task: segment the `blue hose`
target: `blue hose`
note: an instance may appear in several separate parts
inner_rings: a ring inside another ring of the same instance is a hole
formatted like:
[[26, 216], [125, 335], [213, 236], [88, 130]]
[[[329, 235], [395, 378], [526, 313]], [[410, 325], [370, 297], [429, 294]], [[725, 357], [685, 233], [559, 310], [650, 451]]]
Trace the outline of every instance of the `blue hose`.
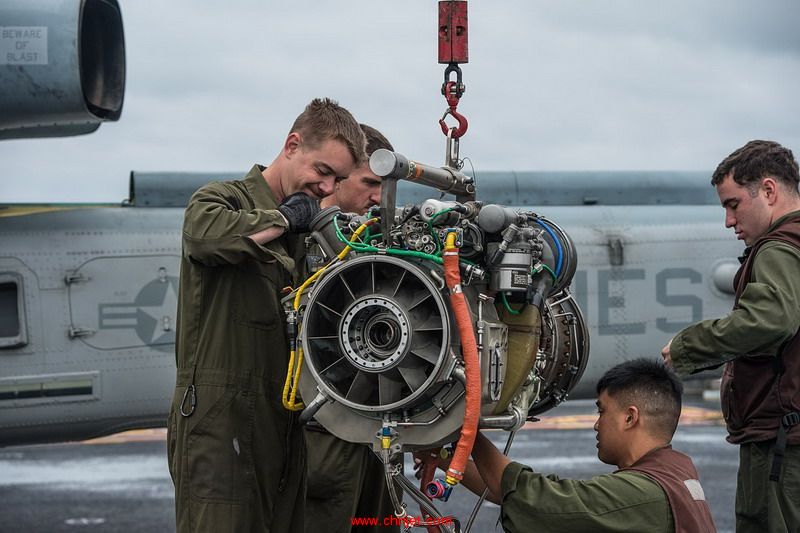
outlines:
[[536, 219], [535, 221], [544, 228], [546, 232], [550, 235], [554, 242], [555, 242], [558, 253], [556, 268], [556, 277], [560, 276], [562, 267], [563, 259], [563, 250], [560, 242], [558, 238], [551, 228], [540, 219]]

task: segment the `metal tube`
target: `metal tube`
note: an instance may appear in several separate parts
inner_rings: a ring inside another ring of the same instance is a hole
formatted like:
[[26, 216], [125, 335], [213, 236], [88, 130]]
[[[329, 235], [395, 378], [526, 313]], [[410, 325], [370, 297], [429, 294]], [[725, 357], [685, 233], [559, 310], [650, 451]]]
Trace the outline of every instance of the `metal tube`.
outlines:
[[437, 421], [445, 415], [449, 410], [466, 392], [462, 390], [446, 405], [441, 405], [441, 411], [437, 414], [435, 418], [427, 422], [397, 422], [397, 427], [425, 426], [431, 425]]
[[467, 384], [466, 383], [466, 376], [465, 371], [463, 367], [458, 365], [453, 368], [452, 372], [452, 376], [463, 385]]
[[302, 412], [299, 418], [300, 425], [303, 425], [310, 421], [316, 413], [323, 405], [329, 401], [329, 398], [320, 392], [314, 399]]
[[460, 196], [469, 196], [474, 195], [475, 191], [474, 179], [454, 169], [445, 167], [435, 167], [409, 160], [401, 154], [385, 149], [380, 149], [373, 152], [369, 162], [371, 170], [377, 175], [384, 178], [406, 180], [418, 183]]
[[517, 430], [524, 424], [525, 418], [522, 412], [515, 406], [511, 406], [512, 414], [483, 416], [480, 419], [480, 429], [496, 429]]
[[[387, 484], [387, 487], [394, 510], [395, 517], [402, 518], [406, 516], [407, 512], [396, 492], [396, 488], [393, 481], [396, 474], [393, 470], [390, 460], [388, 450], [382, 450], [381, 458], [384, 464], [384, 472]], [[405, 477], [401, 475], [396, 477], [400, 479]]]
[[[484, 490], [484, 491], [477, 502], [467, 522], [464, 533], [469, 533], [479, 511], [484, 501], [488, 494], [488, 488]], [[504, 448], [503, 455], [507, 456], [510, 450], [516, 431], [517, 430], [512, 430], [509, 434], [506, 444]]]
[[492, 416], [482, 416], [480, 420], [480, 429], [508, 429], [514, 426], [517, 420], [516, 415], [494, 415]]

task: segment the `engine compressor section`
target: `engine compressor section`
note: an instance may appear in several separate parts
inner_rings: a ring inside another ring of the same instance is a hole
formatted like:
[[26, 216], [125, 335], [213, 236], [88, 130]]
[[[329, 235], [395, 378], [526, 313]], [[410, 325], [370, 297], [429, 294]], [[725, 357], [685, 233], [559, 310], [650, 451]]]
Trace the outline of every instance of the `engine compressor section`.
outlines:
[[[304, 409], [302, 420], [314, 419], [341, 440], [371, 445], [383, 459], [390, 475], [398, 473], [388, 468], [402, 453], [441, 446], [459, 440], [447, 479], [448, 490], [460, 480], [459, 453], [465, 462], [479, 428], [519, 429], [526, 421], [563, 401], [582, 375], [588, 359], [588, 336], [583, 316], [568, 288], [578, 262], [569, 236], [556, 223], [534, 212], [475, 201], [473, 179], [449, 168], [432, 170], [386, 150], [377, 150], [370, 160], [373, 171], [384, 177], [384, 205], [364, 215], [342, 213], [336, 206], [322, 210], [313, 222], [309, 244], [319, 251], [319, 266], [309, 279], [285, 300], [292, 352], [283, 400], [289, 409]], [[419, 181], [457, 194], [456, 202], [433, 199], [393, 209], [395, 180], [414, 175]]]

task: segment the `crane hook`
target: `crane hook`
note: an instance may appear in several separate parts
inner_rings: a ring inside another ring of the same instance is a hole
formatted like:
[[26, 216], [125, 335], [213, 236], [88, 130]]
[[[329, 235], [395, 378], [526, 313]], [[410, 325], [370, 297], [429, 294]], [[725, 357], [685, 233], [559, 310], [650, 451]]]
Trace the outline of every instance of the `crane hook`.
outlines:
[[445, 118], [449, 115], [456, 119], [458, 126], [453, 128], [452, 137], [458, 139], [466, 133], [468, 126], [468, 122], [466, 118], [456, 110], [459, 100], [459, 96], [453, 92], [457, 84], [453, 81], [447, 81], [443, 87], [443, 91], [449, 107], [445, 111], [439, 122], [443, 134], [448, 135], [450, 129], [445, 122]]

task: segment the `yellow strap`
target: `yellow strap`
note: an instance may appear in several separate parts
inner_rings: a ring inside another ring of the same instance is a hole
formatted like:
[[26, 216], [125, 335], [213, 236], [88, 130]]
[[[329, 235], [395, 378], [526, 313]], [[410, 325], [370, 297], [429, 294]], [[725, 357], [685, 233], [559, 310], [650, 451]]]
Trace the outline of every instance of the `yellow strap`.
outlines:
[[[296, 353], [293, 349], [290, 353], [290, 358], [282, 395], [282, 401], [283, 405], [287, 410], [296, 411], [303, 409], [304, 405], [301, 403], [296, 402], [296, 389], [292, 387], [292, 376]], [[299, 369], [301, 364], [301, 360], [298, 364], [298, 377], [299, 375]]]

